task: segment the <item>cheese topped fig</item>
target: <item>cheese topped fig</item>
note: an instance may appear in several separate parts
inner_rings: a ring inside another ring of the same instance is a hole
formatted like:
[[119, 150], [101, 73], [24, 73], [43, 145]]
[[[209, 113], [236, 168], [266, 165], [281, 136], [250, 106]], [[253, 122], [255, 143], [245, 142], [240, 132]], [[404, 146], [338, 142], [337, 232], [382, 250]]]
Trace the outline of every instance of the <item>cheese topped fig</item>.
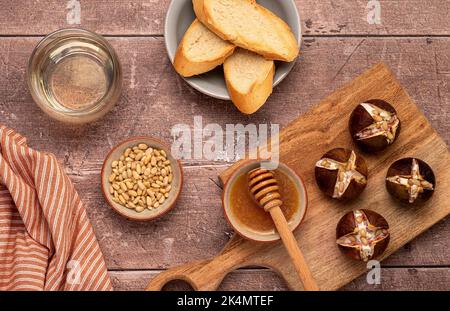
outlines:
[[387, 247], [390, 239], [389, 226], [385, 218], [378, 213], [368, 210], [361, 209], [352, 211], [343, 216], [337, 225], [336, 234], [336, 242], [339, 248], [344, 254], [353, 259], [363, 261], [367, 261], [382, 254]]
[[355, 198], [360, 195], [366, 186], [368, 173], [367, 166], [363, 158], [356, 154], [353, 150], [349, 150], [342, 148], [338, 148], [332, 150], [327, 153], [316, 163], [315, 172], [316, 181], [319, 187], [324, 193], [333, 198], [346, 200]]
[[430, 166], [423, 161], [415, 158], [404, 158], [392, 164], [388, 171], [386, 179], [386, 186], [389, 193], [395, 198], [403, 203], [412, 204], [420, 204], [430, 199], [434, 192], [436, 185], [435, 176]]
[[393, 106], [382, 100], [375, 99], [367, 101], [358, 105], [353, 112], [350, 119], [349, 127], [352, 138], [359, 147], [365, 151], [370, 152], [378, 152], [384, 150], [396, 140], [400, 132], [401, 123]]

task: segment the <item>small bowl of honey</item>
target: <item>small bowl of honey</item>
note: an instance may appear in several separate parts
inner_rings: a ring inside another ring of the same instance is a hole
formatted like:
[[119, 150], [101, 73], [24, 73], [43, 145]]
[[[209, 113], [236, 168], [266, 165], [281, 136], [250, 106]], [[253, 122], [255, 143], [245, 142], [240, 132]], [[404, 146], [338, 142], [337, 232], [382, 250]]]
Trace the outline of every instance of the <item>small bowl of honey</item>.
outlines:
[[[247, 239], [262, 242], [273, 242], [280, 239], [270, 214], [265, 211], [255, 201], [249, 190], [247, 173], [262, 166], [260, 161], [253, 161], [240, 166], [231, 176], [225, 186], [223, 194], [223, 206], [226, 217], [229, 223], [238, 234]], [[293, 231], [299, 226], [306, 213], [308, 202], [306, 188], [302, 180], [293, 170], [283, 163], [279, 163], [277, 167], [274, 171], [274, 175], [278, 182], [279, 190], [283, 203], [281, 209], [288, 223], [290, 229]]]

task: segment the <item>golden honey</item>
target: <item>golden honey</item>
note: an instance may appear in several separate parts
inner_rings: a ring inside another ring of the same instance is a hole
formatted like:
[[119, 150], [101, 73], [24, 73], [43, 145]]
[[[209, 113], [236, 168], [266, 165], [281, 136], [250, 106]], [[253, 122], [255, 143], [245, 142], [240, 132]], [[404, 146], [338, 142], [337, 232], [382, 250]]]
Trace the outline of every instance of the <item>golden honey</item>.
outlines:
[[[248, 189], [248, 185], [247, 174], [243, 174], [237, 178], [231, 190], [230, 197], [230, 209], [235, 219], [236, 219], [244, 226], [253, 231], [262, 233], [273, 232], [275, 228], [273, 221], [269, 213], [265, 212], [263, 208], [259, 207], [252, 197]], [[288, 222], [299, 209], [299, 194], [295, 184], [287, 175], [277, 169], [274, 173], [280, 187], [279, 191], [283, 202], [281, 209]]]

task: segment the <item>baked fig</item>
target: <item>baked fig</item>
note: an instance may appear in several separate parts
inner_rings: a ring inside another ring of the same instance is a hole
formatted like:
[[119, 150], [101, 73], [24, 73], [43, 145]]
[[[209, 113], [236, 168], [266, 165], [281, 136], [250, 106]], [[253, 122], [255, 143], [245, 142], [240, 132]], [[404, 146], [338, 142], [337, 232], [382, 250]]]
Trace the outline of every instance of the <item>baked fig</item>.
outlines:
[[349, 129], [353, 140], [361, 149], [367, 152], [378, 152], [384, 150], [396, 140], [400, 132], [401, 127], [401, 123], [393, 106], [385, 101], [377, 99], [373, 99], [360, 104], [355, 108], [350, 118], [349, 125]]
[[409, 204], [420, 204], [430, 199], [434, 192], [436, 185], [435, 176], [430, 166], [422, 160], [414, 158], [405, 158], [397, 161], [391, 165], [388, 171], [386, 179], [386, 186], [389, 193], [395, 198], [401, 202]]
[[368, 170], [364, 159], [352, 150], [341, 148], [337, 148], [328, 152], [316, 163], [315, 172], [316, 181], [320, 189], [326, 194], [332, 198], [346, 200], [353, 199], [360, 195], [367, 185]]
[[338, 223], [336, 231], [336, 241], [339, 248], [343, 254], [353, 259], [361, 261], [367, 261], [382, 254], [388, 246], [390, 238], [389, 226], [385, 218], [379, 214], [370, 210], [361, 209], [352, 211], [344, 215]]

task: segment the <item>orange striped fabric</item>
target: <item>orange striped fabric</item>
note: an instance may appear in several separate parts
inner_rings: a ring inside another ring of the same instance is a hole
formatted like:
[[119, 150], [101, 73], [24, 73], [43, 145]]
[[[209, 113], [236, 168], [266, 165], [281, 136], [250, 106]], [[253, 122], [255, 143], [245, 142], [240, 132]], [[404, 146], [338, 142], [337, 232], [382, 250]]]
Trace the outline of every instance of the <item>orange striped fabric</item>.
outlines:
[[54, 156], [50, 154], [36, 151], [26, 146], [25, 138], [4, 127], [0, 127], [0, 286], [0, 290], [112, 290], [111, 284], [103, 257], [82, 203], [71, 181], [58, 164]]

